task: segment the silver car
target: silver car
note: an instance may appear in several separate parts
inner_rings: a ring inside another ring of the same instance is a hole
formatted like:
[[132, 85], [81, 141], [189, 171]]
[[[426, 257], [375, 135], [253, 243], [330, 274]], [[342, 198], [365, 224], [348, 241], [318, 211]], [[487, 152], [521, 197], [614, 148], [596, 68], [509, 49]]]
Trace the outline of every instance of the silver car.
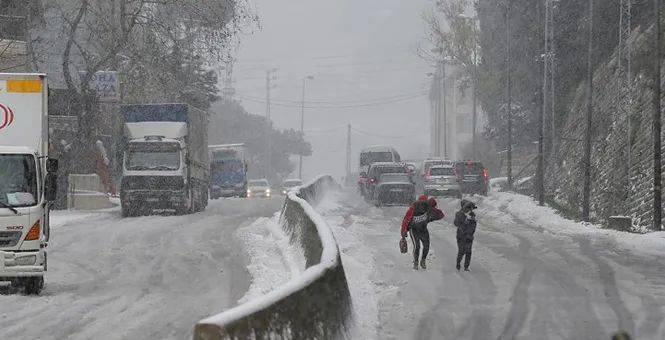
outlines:
[[429, 196], [448, 196], [462, 198], [462, 193], [458, 178], [455, 173], [455, 170], [453, 166], [432, 166], [428, 172], [424, 174], [424, 180], [423, 184], [424, 188], [424, 193]]

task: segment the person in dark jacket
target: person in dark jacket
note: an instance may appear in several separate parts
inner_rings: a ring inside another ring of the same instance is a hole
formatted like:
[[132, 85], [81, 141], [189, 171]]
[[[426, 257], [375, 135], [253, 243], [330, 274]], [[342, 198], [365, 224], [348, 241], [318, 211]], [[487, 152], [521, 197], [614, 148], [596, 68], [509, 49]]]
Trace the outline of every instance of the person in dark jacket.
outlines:
[[476, 225], [475, 214], [473, 210], [477, 208], [474, 203], [466, 200], [461, 200], [461, 209], [456, 213], [454, 223], [457, 228], [457, 235], [456, 235], [458, 247], [458, 253], [456, 265], [457, 270], [460, 270], [460, 265], [463, 258], [465, 258], [464, 267], [464, 271], [469, 271], [469, 267], [471, 258], [472, 246]]
[[[417, 271], [419, 262], [422, 269], [426, 269], [426, 258], [428, 254], [430, 242], [427, 227], [428, 223], [434, 221], [442, 219], [445, 215], [441, 210], [437, 208], [437, 201], [433, 198], [429, 198], [423, 194], [408, 210], [402, 222], [401, 233], [402, 238], [405, 238], [408, 232], [410, 234], [414, 248], [413, 254], [414, 258], [413, 268]], [[420, 254], [420, 246], [421, 242], [423, 247], [422, 256]]]

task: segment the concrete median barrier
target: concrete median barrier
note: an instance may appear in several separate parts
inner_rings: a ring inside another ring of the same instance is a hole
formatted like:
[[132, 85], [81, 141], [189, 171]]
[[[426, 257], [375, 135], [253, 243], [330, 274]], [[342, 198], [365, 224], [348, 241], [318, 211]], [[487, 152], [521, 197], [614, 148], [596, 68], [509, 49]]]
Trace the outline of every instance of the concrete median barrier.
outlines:
[[331, 176], [321, 176], [310, 183], [287, 195], [280, 219], [283, 229], [290, 237], [291, 243], [302, 247], [307, 268], [301, 275], [275, 290], [261, 297], [200, 321], [195, 327], [193, 338], [202, 340], [219, 339], [334, 339], [347, 338], [349, 326], [351, 322], [351, 299], [337, 244], [331, 230], [323, 219], [312, 206], [329, 190], [336, 189], [338, 185]]

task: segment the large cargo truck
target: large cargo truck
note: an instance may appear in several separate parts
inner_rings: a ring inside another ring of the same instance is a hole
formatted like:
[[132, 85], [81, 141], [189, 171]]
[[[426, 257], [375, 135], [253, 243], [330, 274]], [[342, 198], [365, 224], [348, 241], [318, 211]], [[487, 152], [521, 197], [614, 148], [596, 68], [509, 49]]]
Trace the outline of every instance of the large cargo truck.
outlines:
[[49, 208], [55, 198], [57, 175], [57, 161], [49, 158], [47, 100], [47, 77], [42, 74], [14, 74], [0, 73], [0, 281], [9, 281], [13, 286], [24, 288], [26, 294], [39, 294], [44, 286], [44, 276], [47, 269], [47, 249], [49, 238]]
[[155, 211], [174, 211], [179, 214], [186, 214], [204, 210], [208, 202], [209, 174], [209, 163], [207, 129], [208, 117], [206, 112], [185, 104], [135, 104], [122, 106], [121, 111], [124, 121], [125, 138], [123, 157], [123, 166], [120, 195], [123, 216], [131, 216], [151, 213]]
[[213, 145], [209, 146], [211, 170], [210, 194], [212, 199], [216, 199], [220, 197], [246, 197], [247, 193], [247, 164], [245, 156], [245, 148], [244, 144], [226, 144], [222, 145]]

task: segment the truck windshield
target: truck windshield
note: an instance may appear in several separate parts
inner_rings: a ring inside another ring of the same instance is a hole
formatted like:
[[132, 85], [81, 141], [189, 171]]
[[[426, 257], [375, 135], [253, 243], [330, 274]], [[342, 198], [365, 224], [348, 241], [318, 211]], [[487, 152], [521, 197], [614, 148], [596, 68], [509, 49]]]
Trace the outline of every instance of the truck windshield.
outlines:
[[30, 155], [0, 155], [0, 202], [13, 207], [22, 207], [35, 205], [37, 202], [37, 174], [34, 156]]
[[243, 170], [243, 163], [239, 160], [228, 160], [224, 161], [214, 161], [211, 166], [213, 172], [242, 172]]
[[126, 161], [126, 170], [150, 170], [167, 171], [178, 170], [180, 166], [180, 152], [177, 144], [169, 143], [138, 143], [135, 145], [130, 146]]

